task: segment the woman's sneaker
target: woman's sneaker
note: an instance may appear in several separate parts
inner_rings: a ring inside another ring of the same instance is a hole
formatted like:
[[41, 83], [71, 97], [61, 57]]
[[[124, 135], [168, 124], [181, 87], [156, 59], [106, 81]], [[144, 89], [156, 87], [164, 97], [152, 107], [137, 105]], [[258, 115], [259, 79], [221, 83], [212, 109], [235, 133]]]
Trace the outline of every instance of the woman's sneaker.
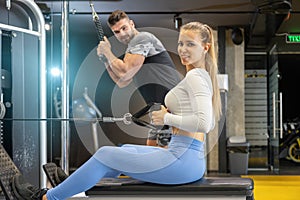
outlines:
[[12, 182], [12, 190], [15, 196], [18, 200], [42, 200], [43, 195], [45, 195], [46, 194], [48, 189], [44, 188], [45, 189], [40, 189], [37, 187], [25, 181], [25, 180], [21, 174], [17, 174], [13, 177]]

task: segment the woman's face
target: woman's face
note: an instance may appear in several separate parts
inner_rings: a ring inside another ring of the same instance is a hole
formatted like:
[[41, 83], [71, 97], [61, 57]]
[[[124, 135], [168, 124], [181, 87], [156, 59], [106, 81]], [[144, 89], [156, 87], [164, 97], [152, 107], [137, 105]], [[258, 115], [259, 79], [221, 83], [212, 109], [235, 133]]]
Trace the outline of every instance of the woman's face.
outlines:
[[195, 67], [204, 67], [204, 56], [207, 51], [208, 50], [205, 50], [204, 46], [201, 40], [200, 39], [199, 33], [194, 31], [188, 30], [182, 30], [179, 35], [178, 44], [178, 53], [180, 57], [181, 61], [183, 65], [192, 65]]

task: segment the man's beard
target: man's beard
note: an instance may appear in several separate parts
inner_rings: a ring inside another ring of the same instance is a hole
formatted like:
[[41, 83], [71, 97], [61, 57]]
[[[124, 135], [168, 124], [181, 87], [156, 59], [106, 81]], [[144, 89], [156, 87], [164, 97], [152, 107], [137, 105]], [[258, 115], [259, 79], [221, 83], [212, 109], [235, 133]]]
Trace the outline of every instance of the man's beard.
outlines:
[[128, 44], [130, 42], [131, 38], [129, 35], [125, 35], [127, 36], [122, 36], [124, 37], [120, 38], [120, 41], [124, 44]]
[[132, 30], [130, 33], [126, 34], [126, 35], [121, 37], [120, 40], [122, 43], [127, 45], [132, 39], [134, 37], [134, 33]]

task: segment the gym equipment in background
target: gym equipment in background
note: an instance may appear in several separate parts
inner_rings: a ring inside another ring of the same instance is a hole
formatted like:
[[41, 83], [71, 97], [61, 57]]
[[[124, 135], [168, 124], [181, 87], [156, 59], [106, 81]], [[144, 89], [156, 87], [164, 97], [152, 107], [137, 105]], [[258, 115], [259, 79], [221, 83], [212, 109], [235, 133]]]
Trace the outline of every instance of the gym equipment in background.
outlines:
[[283, 123], [283, 128], [284, 132], [283, 133], [283, 137], [280, 142], [280, 151], [279, 158], [286, 158], [287, 160], [291, 160], [296, 163], [300, 163], [300, 119], [296, 118], [288, 122]]
[[94, 148], [96, 151], [99, 147], [98, 141], [97, 124], [98, 122], [111, 123], [118, 122], [122, 122], [127, 125], [130, 125], [132, 122], [140, 126], [146, 127], [150, 129], [152, 134], [156, 134], [159, 136], [157, 141], [160, 146], [167, 146], [171, 133], [169, 126], [159, 126], [153, 125], [150, 121], [142, 120], [141, 118], [146, 115], [147, 115], [153, 111], [161, 109], [161, 104], [153, 102], [148, 104], [140, 110], [134, 114], [129, 113], [125, 113], [122, 117], [104, 117], [101, 112], [94, 103], [88, 95], [88, 91], [86, 87], [82, 98], [77, 99], [73, 101], [72, 111], [73, 115], [73, 118], [77, 126], [85, 125], [90, 122], [92, 126], [92, 135], [94, 144]]

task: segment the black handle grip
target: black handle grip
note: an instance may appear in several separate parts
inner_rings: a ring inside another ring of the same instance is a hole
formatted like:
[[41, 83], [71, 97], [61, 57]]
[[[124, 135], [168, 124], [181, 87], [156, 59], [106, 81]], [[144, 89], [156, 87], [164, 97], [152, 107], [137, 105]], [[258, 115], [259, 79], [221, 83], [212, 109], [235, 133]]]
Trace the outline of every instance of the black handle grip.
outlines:
[[[154, 111], [158, 111], [161, 110], [161, 103], [152, 103], [154, 104], [150, 107], [149, 111], [151, 112]], [[156, 129], [162, 130], [169, 129], [169, 126], [167, 125], [156, 125]]]
[[149, 110], [150, 112], [155, 111], [157, 111], [161, 110], [161, 103], [154, 103], [150, 108]]
[[152, 111], [156, 111], [161, 110], [161, 103], [149, 103], [143, 108], [139, 111], [137, 113], [133, 114], [132, 119], [135, 123], [141, 126], [145, 126], [152, 129], [161, 130], [169, 129], [169, 126], [165, 125], [158, 125], [158, 126], [151, 124], [150, 123], [139, 119], [141, 117], [152, 112]]

